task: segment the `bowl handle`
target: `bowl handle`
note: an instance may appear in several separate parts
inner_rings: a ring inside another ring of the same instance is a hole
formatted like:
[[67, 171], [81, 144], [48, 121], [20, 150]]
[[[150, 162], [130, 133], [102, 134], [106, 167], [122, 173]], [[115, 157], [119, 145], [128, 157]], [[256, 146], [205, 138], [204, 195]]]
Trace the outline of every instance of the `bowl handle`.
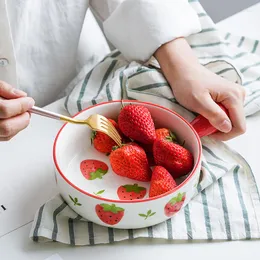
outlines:
[[[206, 136], [210, 135], [217, 132], [218, 130], [213, 126], [210, 123], [206, 118], [201, 115], [199, 115], [189, 124], [191, 124], [198, 134], [200, 138]], [[223, 105], [219, 104], [218, 104], [224, 112], [228, 115], [228, 111]]]

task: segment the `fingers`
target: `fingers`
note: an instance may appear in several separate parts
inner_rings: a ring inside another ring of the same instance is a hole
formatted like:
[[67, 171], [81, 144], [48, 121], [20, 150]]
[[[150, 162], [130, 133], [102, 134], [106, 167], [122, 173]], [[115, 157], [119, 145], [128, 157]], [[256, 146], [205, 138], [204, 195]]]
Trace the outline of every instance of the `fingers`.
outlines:
[[5, 119], [19, 115], [27, 111], [34, 105], [34, 101], [32, 98], [26, 97], [20, 97], [22, 98], [10, 99], [0, 99], [0, 119]]
[[226, 105], [225, 105], [229, 112], [229, 116], [232, 122], [233, 128], [232, 126], [232, 130], [228, 133], [224, 134], [225, 133], [217, 133], [211, 136], [215, 139], [225, 141], [229, 140], [242, 134], [245, 133], [246, 129], [246, 121], [245, 117], [243, 104], [242, 100], [239, 100], [235, 103], [226, 103]]
[[5, 82], [1, 81], [0, 82], [0, 96], [6, 99], [12, 99], [22, 97], [24, 97], [28, 95], [24, 92], [20, 90], [14, 88]]
[[205, 96], [199, 100], [198, 99], [198, 104], [196, 107], [196, 112], [197, 112], [209, 120], [210, 123], [217, 129], [222, 132], [226, 133], [230, 132], [232, 128], [232, 124], [228, 116], [227, 115], [212, 98], [209, 94], [205, 94]]
[[19, 132], [27, 127], [30, 121], [30, 114], [28, 113], [24, 113], [8, 119], [6, 119], [0, 120], [0, 141], [7, 141], [9, 140], [15, 135]]
[[28, 126], [30, 120], [30, 116], [27, 112], [34, 104], [34, 100], [31, 98], [25, 96], [27, 96], [25, 92], [15, 89], [8, 84], [0, 80], [0, 141], [8, 141], [19, 132]]

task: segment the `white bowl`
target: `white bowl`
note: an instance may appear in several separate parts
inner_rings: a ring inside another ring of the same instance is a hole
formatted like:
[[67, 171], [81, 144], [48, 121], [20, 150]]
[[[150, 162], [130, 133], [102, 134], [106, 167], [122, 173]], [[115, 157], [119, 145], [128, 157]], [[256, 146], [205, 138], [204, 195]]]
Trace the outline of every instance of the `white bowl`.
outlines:
[[[148, 108], [154, 120], [156, 127], [165, 127], [170, 129], [177, 135], [180, 140], [185, 140], [185, 147], [191, 151], [194, 157], [194, 167], [190, 174], [173, 190], [158, 197], [148, 198], [149, 183], [134, 181], [130, 179], [118, 176], [113, 172], [109, 163], [109, 157], [96, 151], [90, 142], [91, 134], [91, 130], [87, 127], [81, 125], [65, 124], [58, 133], [55, 140], [53, 150], [53, 156], [56, 169], [56, 177], [59, 190], [63, 198], [75, 212], [87, 219], [95, 223], [105, 226], [124, 229], [141, 228], [157, 224], [164, 221], [173, 216], [190, 201], [195, 192], [199, 179], [201, 163], [201, 151], [202, 151], [200, 139], [193, 127], [184, 119], [174, 112], [168, 109], [154, 104], [130, 100], [132, 101], [124, 101], [124, 105], [129, 103], [142, 105]], [[87, 108], [76, 115], [75, 118], [84, 119], [93, 114], [100, 114], [110, 118], [116, 119], [121, 109], [121, 101], [114, 101], [103, 103]], [[105, 162], [109, 168], [107, 174], [102, 179], [88, 180], [84, 178], [80, 170], [80, 162], [86, 159], [93, 159]], [[117, 195], [117, 189], [122, 185], [135, 183], [147, 189], [146, 195], [143, 199], [135, 200], [120, 200]], [[117, 213], [109, 211], [100, 210], [100, 203], [103, 209], [104, 204], [110, 205], [114, 204], [119, 208]], [[96, 195], [100, 190], [105, 190], [102, 194]]]

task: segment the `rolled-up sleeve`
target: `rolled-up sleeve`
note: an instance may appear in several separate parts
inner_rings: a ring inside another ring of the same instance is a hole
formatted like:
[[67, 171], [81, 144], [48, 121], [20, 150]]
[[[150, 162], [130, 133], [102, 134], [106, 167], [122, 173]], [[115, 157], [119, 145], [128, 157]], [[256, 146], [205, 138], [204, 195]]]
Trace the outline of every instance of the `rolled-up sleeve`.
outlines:
[[192, 34], [199, 32], [201, 29], [200, 21], [195, 11], [189, 4], [187, 0], [126, 0], [121, 3], [103, 23], [104, 31], [108, 39], [115, 47], [119, 49], [126, 58], [130, 61], [135, 60], [143, 62], [147, 61], [161, 45], [180, 37], [186, 37]]

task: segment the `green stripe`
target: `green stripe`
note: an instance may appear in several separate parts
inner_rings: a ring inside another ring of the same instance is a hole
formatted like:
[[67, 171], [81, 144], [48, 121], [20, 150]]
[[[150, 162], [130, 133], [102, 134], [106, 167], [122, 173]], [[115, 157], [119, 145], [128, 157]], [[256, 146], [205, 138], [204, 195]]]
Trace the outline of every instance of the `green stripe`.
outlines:
[[228, 71], [235, 70], [232, 68], [227, 68], [225, 69], [224, 69], [215, 73], [218, 75], [220, 75]]
[[94, 230], [93, 223], [88, 221], [87, 224], [88, 222], [88, 228], [89, 240], [89, 244], [91, 245], [95, 245], [94, 232]]
[[79, 95], [77, 102], [78, 111], [81, 111], [82, 110], [81, 101], [84, 95], [88, 82], [93, 71], [92, 69], [86, 76], [83, 82]]
[[205, 28], [207, 29], [203, 29], [198, 33], [203, 33], [215, 31], [217, 30], [214, 28]]
[[254, 94], [259, 92], [260, 90], [260, 89], [257, 89], [257, 90], [250, 92], [252, 93], [248, 96], [253, 96]]
[[201, 195], [203, 207], [204, 213], [204, 218], [207, 234], [207, 238], [210, 240], [212, 240], [213, 237], [212, 236], [211, 223], [209, 213], [207, 198], [205, 191], [204, 189], [202, 192], [201, 190]]
[[137, 88], [135, 88], [132, 90], [142, 91], [146, 90], [165, 86], [169, 86], [167, 82], [163, 82], [161, 83], [155, 83], [141, 86]]
[[130, 100], [138, 100], [134, 98], [128, 96], [127, 99]]
[[74, 225], [74, 221], [77, 221], [81, 219], [82, 218], [79, 214], [77, 217], [73, 219], [74, 218], [70, 218], [68, 219], [69, 233], [70, 245], [75, 245], [75, 240]]
[[217, 178], [214, 173], [210, 170], [206, 163], [202, 162], [202, 167], [203, 167], [209, 172], [213, 182], [214, 182], [218, 179]]
[[259, 97], [260, 97], [260, 93], [259, 95], [257, 95], [245, 104], [244, 107], [245, 107], [251, 103], [253, 101]]
[[114, 243], [114, 232], [113, 228], [110, 228], [109, 226], [108, 231], [109, 239], [109, 243]]
[[107, 73], [105, 73], [97, 93], [95, 97], [93, 97], [92, 102], [93, 105], [97, 104], [96, 100], [98, 97], [98, 96], [102, 90], [106, 82], [110, 75], [110, 74], [116, 65], [117, 61], [118, 60], [113, 60], [109, 66], [106, 72]]
[[257, 79], [250, 81], [245, 82], [243, 85], [244, 86], [246, 86], [250, 84], [254, 83], [258, 81], [260, 81], [260, 77], [257, 78]]
[[124, 89], [123, 82], [123, 71], [121, 71], [119, 77], [120, 82], [121, 94], [121, 100], [125, 99], [124, 98], [124, 91], [127, 93], [126, 89]]
[[134, 238], [133, 229], [128, 229], [128, 236], [130, 240], [133, 240]]
[[216, 42], [214, 43], [200, 44], [194, 45], [190, 45], [191, 48], [195, 48], [208, 47], [216, 46], [224, 44], [222, 45], [227, 45], [230, 43], [222, 42]]
[[67, 111], [68, 111], [68, 102], [71, 95], [74, 89], [73, 87], [70, 91], [70, 92], [67, 96], [65, 100], [65, 101], [64, 105]]
[[203, 17], [208, 16], [207, 13], [198, 13], [199, 18], [200, 17]]
[[172, 223], [171, 219], [168, 219], [166, 222], [167, 227], [167, 231], [168, 239], [172, 239], [171, 240], [173, 239], [172, 230]]
[[202, 187], [200, 183], [198, 183], [197, 188], [198, 193], [200, 193], [202, 191]]
[[140, 66], [137, 68], [137, 72], [139, 72], [143, 70], [143, 68], [144, 67]]
[[34, 242], [38, 242], [39, 236], [38, 238], [38, 233], [42, 218], [43, 213], [44, 205], [42, 205], [39, 210], [37, 220], [33, 233], [33, 240]]
[[110, 89], [109, 85], [110, 87], [109, 82], [106, 86], [106, 92], [108, 101], [111, 101], [112, 100], [112, 96], [110, 90]]
[[75, 245], [75, 239], [74, 228], [73, 219], [71, 218], [68, 219], [69, 235], [70, 245]]
[[243, 73], [249, 69], [253, 67], [256, 67], [260, 65], [260, 62], [257, 62], [257, 63], [250, 65], [249, 65], [245, 67], [240, 70], [241, 72], [242, 73]]
[[57, 216], [60, 212], [67, 207], [67, 203], [65, 202], [63, 202], [58, 208], [57, 207], [53, 213], [53, 222], [54, 226], [53, 224], [52, 239], [54, 241], [56, 241], [58, 232], [58, 229]]
[[246, 234], [246, 239], [250, 239], [251, 238], [251, 234], [249, 221], [248, 214], [244, 201], [241, 189], [238, 175], [239, 167], [240, 166], [236, 166], [236, 167], [233, 172], [234, 181], [236, 186], [238, 196], [241, 207], [242, 212], [244, 221], [245, 232]]
[[148, 230], [148, 236], [149, 238], [153, 238], [153, 227], [151, 226], [147, 228]]
[[237, 47], [241, 47], [245, 39], [245, 38], [246, 37], [242, 36], [237, 46]]
[[121, 53], [120, 51], [116, 51], [116, 52], [110, 55], [109, 57], [110, 57], [114, 58], [119, 56]]
[[218, 160], [223, 161], [223, 160], [216, 155], [213, 151], [204, 145], [202, 145], [203, 150], [205, 150], [207, 152], [213, 157]]
[[188, 239], [193, 239], [192, 229], [191, 224], [190, 215], [189, 204], [187, 204], [184, 209], [185, 219], [186, 226]]
[[231, 240], [232, 238], [230, 224], [229, 215], [227, 205], [226, 198], [225, 194], [224, 189], [222, 178], [221, 177], [218, 181], [218, 184], [220, 192], [222, 205], [222, 210], [223, 210], [225, 226], [227, 237], [228, 240]]
[[242, 52], [234, 56], [234, 59], [242, 57], [248, 55], [248, 53], [246, 52]]
[[228, 40], [231, 35], [231, 33], [227, 33], [224, 39], [227, 40]]
[[221, 165], [214, 163], [210, 162], [206, 162], [209, 164], [216, 167], [221, 169], [225, 171], [226, 172], [228, 172], [228, 169], [225, 167]]
[[251, 53], [255, 53], [257, 49], [259, 42], [257, 39], [255, 42], [252, 50]]
[[145, 68], [147, 69], [140, 70], [133, 74], [129, 76], [128, 75], [128, 79], [129, 79], [136, 76], [140, 74], [142, 74], [146, 72], [157, 71], [156, 69], [149, 68]]
[[242, 53], [239, 53], [233, 56], [227, 55], [222, 55], [208, 56], [209, 57], [205, 56], [199, 57], [199, 59], [220, 59], [224, 58], [235, 59], [242, 57], [246, 55], [248, 55], [248, 53], [244, 52], [240, 52]]
[[188, 0], [189, 3], [196, 2], [200, 1], [198, 0]]

